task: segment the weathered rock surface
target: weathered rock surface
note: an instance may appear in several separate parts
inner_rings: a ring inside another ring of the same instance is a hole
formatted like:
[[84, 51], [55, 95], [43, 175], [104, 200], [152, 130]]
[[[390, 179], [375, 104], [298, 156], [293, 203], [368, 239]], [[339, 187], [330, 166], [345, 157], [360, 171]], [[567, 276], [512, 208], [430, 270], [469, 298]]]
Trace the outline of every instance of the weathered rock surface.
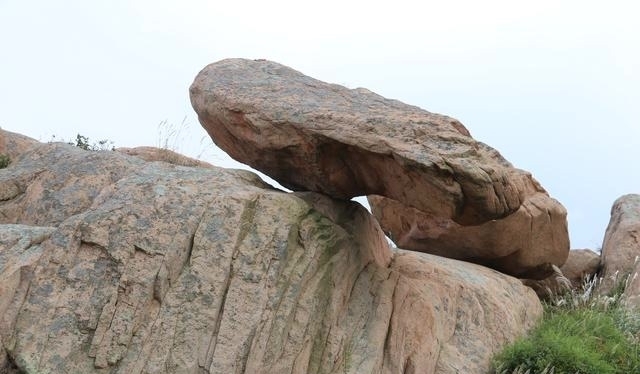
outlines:
[[549, 299], [551, 296], [560, 294], [570, 290], [581, 290], [584, 285], [585, 278], [591, 280], [597, 274], [600, 269], [600, 255], [592, 250], [586, 249], [576, 249], [570, 251], [568, 258], [564, 265], [560, 269], [559, 274], [555, 274], [543, 280], [535, 280], [527, 279], [523, 280], [524, 284], [532, 288], [542, 300]]
[[364, 89], [353, 90], [319, 81], [274, 62], [228, 59], [209, 65], [197, 76], [190, 90], [192, 103], [203, 126], [219, 146], [234, 158], [262, 171], [292, 190], [319, 191], [337, 198], [349, 198], [361, 195], [379, 195], [390, 199], [374, 197], [371, 203], [382, 226], [394, 239], [399, 247], [480, 263], [515, 276], [541, 279], [549, 275], [551, 264], [562, 265], [570, 251], [565, 209], [548, 195], [529, 173], [514, 168], [497, 151], [473, 139], [463, 125], [454, 119], [382, 97]]
[[520, 278], [544, 279], [552, 273], [551, 265], [561, 266], [566, 260], [569, 253], [569, 243], [566, 211], [563, 206], [543, 192], [539, 192], [526, 200], [517, 211], [506, 217], [475, 226], [463, 226], [449, 219], [428, 214], [407, 206], [397, 201], [379, 196], [369, 196], [368, 198], [374, 215], [398, 247], [481, 264]]
[[600, 293], [608, 293], [623, 282], [627, 282], [628, 286], [624, 296], [631, 301], [640, 305], [640, 286], [637, 282], [640, 260], [640, 194], [630, 194], [617, 198], [612, 207], [610, 221], [605, 234], [602, 250], [602, 283], [599, 287]]
[[161, 162], [148, 162], [113, 151], [89, 152], [64, 144], [42, 144], [30, 149], [8, 168], [0, 171], [0, 189], [5, 197], [0, 203], [0, 365], [14, 365], [25, 373], [485, 373], [491, 354], [530, 327], [541, 315], [541, 307], [534, 293], [516, 279], [473, 264], [402, 250], [391, 252], [375, 219], [358, 204], [311, 193], [286, 194], [271, 188], [247, 171], [184, 167]]
[[348, 199], [357, 196], [376, 194], [388, 197], [438, 217], [448, 218], [462, 225], [475, 225], [507, 216], [517, 211], [526, 200], [542, 191], [530, 174], [512, 167], [497, 151], [473, 139], [465, 127], [455, 119], [382, 97], [365, 89], [351, 89], [319, 81], [277, 63], [263, 60], [227, 59], [207, 66], [199, 73], [190, 89], [191, 101], [203, 126], [217, 145], [234, 158], [259, 170], [291, 189], [321, 192], [337, 198]]
[[[4, 328], [7, 322], [15, 317], [15, 307], [9, 307], [23, 296], [28, 284], [25, 278], [33, 269], [33, 265], [38, 260], [42, 253], [41, 243], [49, 237], [56, 228], [38, 227], [19, 225], [0, 225], [0, 327]], [[0, 331], [0, 373], [14, 373], [18, 372], [6, 353], [3, 338], [5, 334]]]

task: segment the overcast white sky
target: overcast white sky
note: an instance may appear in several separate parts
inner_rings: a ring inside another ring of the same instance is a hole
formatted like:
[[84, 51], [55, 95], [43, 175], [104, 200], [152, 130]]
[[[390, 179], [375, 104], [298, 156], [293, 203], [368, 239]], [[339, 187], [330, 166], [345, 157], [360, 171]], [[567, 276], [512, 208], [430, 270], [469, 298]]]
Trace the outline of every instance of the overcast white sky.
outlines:
[[179, 151], [224, 166], [234, 165], [224, 153], [215, 149], [199, 124], [189, 102], [188, 88], [198, 71], [207, 64], [228, 57], [265, 58], [283, 63], [318, 79], [351, 87], [366, 87], [382, 95], [461, 119], [474, 137], [494, 147], [519, 168], [527, 169], [568, 209], [572, 248], [594, 248], [600, 247], [613, 201], [624, 193], [640, 193], [640, 27], [640, 6], [633, 1], [384, 1], [235, 1], [119, 0], [103, 1], [69, 0], [50, 1], [0, 0], [0, 127], [46, 141], [52, 138], [70, 139], [79, 133], [94, 140], [111, 139], [118, 146], [158, 145], [168, 130], [157, 129], [161, 120], [183, 130], [169, 142]]

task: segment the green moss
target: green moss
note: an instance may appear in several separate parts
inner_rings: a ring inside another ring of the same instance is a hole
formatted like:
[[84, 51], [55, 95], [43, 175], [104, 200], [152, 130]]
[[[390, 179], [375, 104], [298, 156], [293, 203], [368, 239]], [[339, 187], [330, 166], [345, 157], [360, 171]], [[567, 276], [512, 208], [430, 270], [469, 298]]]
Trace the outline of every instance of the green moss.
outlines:
[[341, 248], [340, 238], [340, 234], [336, 225], [327, 218], [315, 210], [311, 210], [305, 220], [306, 222], [302, 222], [301, 226], [308, 228], [307, 237], [303, 238], [304, 242], [320, 246], [316, 249], [318, 257], [317, 265], [319, 279], [316, 287], [314, 298], [316, 300], [313, 315], [324, 316], [323, 320], [317, 321], [315, 323], [317, 327], [313, 340], [313, 345], [309, 362], [308, 372], [322, 372], [322, 360], [327, 343], [327, 338], [330, 332], [330, 326], [326, 325], [326, 320], [331, 320], [329, 306], [334, 289], [335, 265], [335, 256], [339, 254]]

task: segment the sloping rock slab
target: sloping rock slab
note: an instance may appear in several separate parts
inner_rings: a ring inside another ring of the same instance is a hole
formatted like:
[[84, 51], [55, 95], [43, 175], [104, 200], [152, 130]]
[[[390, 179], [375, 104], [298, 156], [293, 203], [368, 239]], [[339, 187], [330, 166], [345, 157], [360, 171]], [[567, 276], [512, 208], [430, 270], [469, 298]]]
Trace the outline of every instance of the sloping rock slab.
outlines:
[[[208, 168], [183, 167], [161, 162], [150, 163], [116, 152], [87, 152], [62, 144], [41, 145], [22, 155], [19, 162], [0, 172], [1, 183], [20, 186], [20, 194], [1, 202], [0, 227], [0, 279], [10, 281], [0, 294], [1, 317], [0, 322], [0, 364], [27, 373], [321, 373], [486, 373], [491, 355], [533, 325], [543, 311], [535, 294], [517, 280], [483, 267], [419, 253], [391, 252], [377, 223], [363, 207], [353, 202], [337, 201], [315, 193], [286, 194], [270, 188], [249, 172]], [[48, 214], [36, 205], [60, 208], [60, 213]], [[20, 209], [44, 216], [36, 218], [9, 209]], [[101, 178], [92, 169], [110, 176]], [[32, 183], [23, 186], [28, 175]]]
[[191, 102], [203, 126], [216, 144], [232, 157], [261, 171], [290, 189], [317, 191], [342, 199], [374, 194], [384, 196], [438, 217], [450, 219], [462, 225], [474, 225], [504, 217], [518, 210], [528, 197], [543, 191], [527, 172], [513, 168], [496, 150], [473, 139], [463, 125], [453, 118], [428, 112], [420, 108], [385, 98], [365, 89], [351, 89], [319, 81], [280, 64], [263, 60], [228, 59], [208, 65], [197, 76], [190, 89]]

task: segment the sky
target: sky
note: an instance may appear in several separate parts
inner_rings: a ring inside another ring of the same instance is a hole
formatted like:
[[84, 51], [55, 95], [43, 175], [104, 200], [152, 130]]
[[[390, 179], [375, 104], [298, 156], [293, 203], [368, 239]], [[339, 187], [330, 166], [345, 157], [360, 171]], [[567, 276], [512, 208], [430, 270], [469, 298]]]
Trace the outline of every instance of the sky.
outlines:
[[165, 146], [224, 167], [241, 167], [213, 144], [200, 125], [189, 101], [188, 86], [205, 65], [229, 57], [262, 58], [276, 61], [321, 80], [353, 88], [364, 87], [382, 95], [459, 119], [475, 138], [497, 149], [516, 167], [530, 171], [550, 193], [567, 208], [572, 248], [600, 248], [614, 199], [626, 193], [640, 193], [640, 51], [640, 6], [633, 1], [405, 1], [295, 1], [113, 0], [109, 1], [63, 0], [56, 1], [0, 0], [0, 127], [44, 141], [74, 139], [78, 133], [96, 141], [108, 138], [116, 147]]

